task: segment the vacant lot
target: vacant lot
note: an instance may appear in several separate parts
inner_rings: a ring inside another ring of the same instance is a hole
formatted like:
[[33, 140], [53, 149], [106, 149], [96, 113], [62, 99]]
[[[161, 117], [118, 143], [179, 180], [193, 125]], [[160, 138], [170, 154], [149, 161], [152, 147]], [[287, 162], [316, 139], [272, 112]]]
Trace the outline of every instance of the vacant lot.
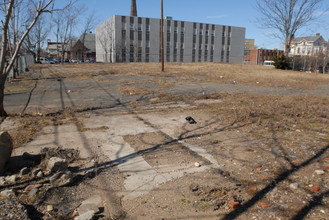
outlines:
[[[12, 115], [2, 123], [1, 130], [9, 130], [14, 139], [16, 157], [25, 152], [36, 154], [44, 147], [74, 148], [80, 151], [80, 159], [75, 162], [76, 175], [85, 175], [84, 170], [97, 169], [97, 174], [91, 178], [85, 178], [73, 185], [47, 191], [36, 207], [40, 217], [48, 215], [45, 206], [52, 204], [58, 209], [58, 213], [52, 213], [53, 217], [68, 210], [73, 210], [89, 195], [97, 193], [101, 195], [107, 217], [127, 219], [282, 219], [325, 219], [329, 212], [328, 186], [329, 176], [329, 75], [276, 70], [269, 67], [205, 63], [195, 64], [167, 64], [165, 72], [160, 72], [160, 64], [92, 64], [36, 65], [27, 73], [7, 84], [5, 101], [7, 112]], [[184, 119], [189, 115], [198, 123], [190, 124]], [[89, 161], [97, 162], [97, 167]]]

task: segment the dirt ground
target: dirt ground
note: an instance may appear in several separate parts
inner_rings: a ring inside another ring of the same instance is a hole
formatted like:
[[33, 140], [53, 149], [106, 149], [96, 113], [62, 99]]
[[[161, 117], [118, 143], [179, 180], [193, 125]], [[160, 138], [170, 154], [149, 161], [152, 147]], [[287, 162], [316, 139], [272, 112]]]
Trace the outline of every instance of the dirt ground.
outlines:
[[[43, 147], [75, 148], [80, 151], [80, 157], [69, 166], [81, 177], [69, 186], [49, 190], [38, 204], [26, 204], [34, 207], [30, 213], [36, 220], [45, 218], [46, 206], [50, 204], [56, 207], [58, 219], [72, 219], [70, 214], [84, 200], [94, 194], [101, 195], [104, 207], [103, 219], [328, 219], [329, 206], [329, 75], [276, 70], [269, 67], [203, 63], [199, 64], [167, 64], [165, 72], [161, 73], [159, 64], [92, 64], [36, 65], [27, 73], [7, 84], [5, 102], [9, 117], [2, 121], [1, 130], [8, 130], [15, 141], [15, 157], [27, 152], [37, 155]], [[186, 116], [192, 117], [197, 124], [187, 123]], [[90, 176], [89, 170], [95, 171], [95, 175]]]

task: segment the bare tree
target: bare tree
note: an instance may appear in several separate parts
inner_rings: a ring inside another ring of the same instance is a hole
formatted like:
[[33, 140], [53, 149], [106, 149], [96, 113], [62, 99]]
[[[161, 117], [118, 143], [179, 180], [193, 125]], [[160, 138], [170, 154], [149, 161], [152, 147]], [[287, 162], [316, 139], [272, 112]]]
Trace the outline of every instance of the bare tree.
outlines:
[[[22, 45], [25, 39], [40, 17], [43, 13], [55, 11], [54, 6], [55, 0], [3, 0], [0, 4], [1, 11], [2, 15], [2, 33], [1, 40], [0, 63], [0, 116], [8, 116], [4, 108], [4, 93], [5, 83], [8, 76], [13, 66], [20, 51]], [[33, 13], [33, 17], [27, 25], [25, 29], [23, 30], [21, 35], [17, 36], [17, 40], [14, 45], [10, 40], [10, 23], [12, 19], [15, 8], [18, 3], [24, 3], [26, 7], [32, 8]], [[72, 0], [68, 0], [66, 4], [68, 5], [72, 4]], [[13, 51], [10, 54], [9, 51]]]
[[[86, 35], [93, 30], [96, 26], [95, 14], [93, 13], [92, 13], [87, 17], [86, 17], [82, 31], [81, 38], [81, 40], [80, 38], [82, 44], [85, 45]], [[85, 54], [85, 50], [82, 50], [82, 59], [84, 62]]]
[[318, 11], [324, 13], [323, 9], [322, 4], [325, 0], [257, 0], [256, 2], [257, 8], [261, 15], [261, 18], [257, 19], [260, 25], [265, 28], [272, 29], [276, 30], [276, 36], [284, 41], [285, 48], [284, 48], [286, 57], [290, 51], [291, 43], [297, 31], [309, 25], [314, 21], [319, 18]]
[[76, 24], [77, 24], [78, 18], [82, 11], [82, 8], [76, 7], [75, 5], [71, 4], [70, 6], [66, 7], [66, 9], [65, 10], [57, 11], [55, 12], [54, 21], [55, 32], [57, 44], [59, 44], [57, 47], [58, 51], [57, 52], [63, 62], [65, 54], [65, 52], [69, 50], [70, 47], [72, 47], [73, 31]]
[[41, 56], [41, 51], [47, 38], [50, 31], [50, 24], [47, 20], [47, 14], [42, 14], [39, 18], [35, 25], [31, 30], [27, 36], [26, 40], [24, 41], [24, 45], [23, 45], [26, 50], [33, 54], [35, 61], [39, 61]]

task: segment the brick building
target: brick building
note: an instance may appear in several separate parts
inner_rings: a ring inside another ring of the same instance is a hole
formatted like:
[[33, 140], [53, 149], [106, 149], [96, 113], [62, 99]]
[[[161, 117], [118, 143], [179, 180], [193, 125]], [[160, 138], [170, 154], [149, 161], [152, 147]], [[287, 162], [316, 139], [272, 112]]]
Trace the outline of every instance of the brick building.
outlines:
[[248, 64], [259, 65], [263, 65], [265, 60], [268, 61], [273, 61], [273, 58], [277, 56], [280, 56], [284, 54], [284, 52], [283, 50], [271, 49], [252, 49], [247, 57], [246, 55], [245, 58], [245, 63]]

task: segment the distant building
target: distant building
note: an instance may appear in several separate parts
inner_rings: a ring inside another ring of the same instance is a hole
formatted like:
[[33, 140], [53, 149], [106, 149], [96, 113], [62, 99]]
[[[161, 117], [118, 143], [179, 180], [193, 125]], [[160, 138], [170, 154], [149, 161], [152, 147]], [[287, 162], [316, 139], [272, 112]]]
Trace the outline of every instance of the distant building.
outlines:
[[255, 40], [253, 39], [245, 39], [245, 50], [250, 50], [255, 49]]
[[73, 45], [71, 49], [71, 58], [82, 59], [80, 60], [91, 59], [95, 59], [96, 57], [95, 35], [94, 33], [87, 33], [83, 35], [81, 35], [81, 36]]
[[264, 61], [273, 61], [273, 58], [277, 56], [280, 56], [284, 54], [283, 50], [279, 50], [275, 49], [271, 50], [272, 49], [252, 49], [251, 51], [250, 49], [250, 54], [244, 58], [249, 62], [246, 62], [247, 64], [262, 65], [264, 64]]
[[256, 49], [255, 48], [255, 40], [253, 39], [245, 39], [244, 55], [244, 63], [248, 63], [251, 61], [249, 60], [250, 50]]
[[48, 51], [49, 56], [53, 57], [57, 57], [59, 53], [60, 50], [61, 52], [62, 44], [63, 43], [52, 42], [48, 42], [47, 49], [47, 53]]
[[77, 42], [75, 41], [77, 40], [73, 39], [66, 44], [65, 44], [61, 42], [48, 42], [47, 45], [47, 50], [48, 56], [55, 58], [60, 58], [62, 57], [62, 53], [64, 53], [64, 58], [71, 58], [71, 50], [72, 46]]
[[[170, 20], [164, 20], [164, 50], [166, 62], [216, 62], [239, 63], [243, 62], [245, 32], [245, 28], [220, 25]], [[96, 60], [99, 62], [160, 62], [160, 19], [125, 16], [115, 15], [99, 25], [96, 29]]]
[[95, 59], [96, 55], [95, 37], [95, 33], [86, 33], [83, 38], [83, 34], [79, 39], [72, 39], [66, 44], [59, 42], [48, 42], [47, 51], [49, 56], [52, 57], [60, 58], [62, 57], [62, 53], [64, 50], [64, 58], [90, 59]]
[[289, 52], [289, 56], [314, 56], [318, 55], [322, 53], [326, 53], [328, 49], [328, 42], [324, 40], [324, 39], [318, 32], [315, 36], [301, 37], [295, 38], [292, 40], [290, 54]]

